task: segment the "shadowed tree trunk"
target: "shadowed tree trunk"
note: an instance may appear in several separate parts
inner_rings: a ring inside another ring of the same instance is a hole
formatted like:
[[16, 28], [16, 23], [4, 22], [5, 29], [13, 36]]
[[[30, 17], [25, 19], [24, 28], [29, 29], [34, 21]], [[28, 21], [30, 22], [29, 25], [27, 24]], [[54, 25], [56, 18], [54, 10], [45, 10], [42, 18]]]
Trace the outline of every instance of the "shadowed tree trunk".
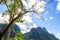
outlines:
[[8, 29], [6, 35], [7, 33], [6, 37], [6, 40], [10, 40], [10, 38], [11, 28]]
[[[10, 35], [12, 30], [13, 24], [12, 24], [7, 31], [6, 35], [7, 33], [6, 40], [10, 40]], [[13, 14], [14, 13], [10, 12], [10, 17], [9, 21], [12, 21], [13, 19]]]

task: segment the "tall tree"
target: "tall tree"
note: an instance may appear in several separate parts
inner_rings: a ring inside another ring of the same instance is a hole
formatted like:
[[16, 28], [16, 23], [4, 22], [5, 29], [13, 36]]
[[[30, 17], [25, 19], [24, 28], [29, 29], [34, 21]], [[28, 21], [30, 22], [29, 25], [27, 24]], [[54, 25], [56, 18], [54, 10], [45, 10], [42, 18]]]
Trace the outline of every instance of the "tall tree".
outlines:
[[[4, 13], [5, 15], [5, 13], [9, 15], [10, 16], [9, 21], [9, 22], [6, 29], [0, 32], [0, 37], [1, 35], [0, 40], [7, 31], [7, 40], [10, 40], [10, 33], [12, 29], [13, 24], [16, 22], [23, 22], [23, 20], [21, 20], [25, 14], [30, 13], [34, 13], [38, 14], [44, 11], [42, 10], [41, 12], [41, 8], [44, 8], [46, 4], [47, 3], [43, 0], [42, 1], [36, 0], [0, 0], [0, 4], [5, 4], [8, 10]], [[31, 2], [28, 1], [33, 1]], [[27, 3], [29, 4], [26, 4]]]

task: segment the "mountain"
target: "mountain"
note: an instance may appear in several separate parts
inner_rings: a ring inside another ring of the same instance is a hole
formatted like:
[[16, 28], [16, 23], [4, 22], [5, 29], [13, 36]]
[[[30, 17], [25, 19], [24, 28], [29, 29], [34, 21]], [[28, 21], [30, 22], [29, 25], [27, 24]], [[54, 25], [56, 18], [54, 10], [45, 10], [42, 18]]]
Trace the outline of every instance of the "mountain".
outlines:
[[[47, 31], [46, 28], [42, 27], [44, 28], [38, 27], [37, 28], [33, 28], [29, 31], [31, 32], [28, 32], [24, 34], [23, 33], [25, 40], [60, 40], [58, 39], [52, 34]], [[21, 32], [21, 31], [18, 25], [14, 24], [13, 27], [14, 30], [12, 31], [11, 36], [12, 37], [14, 37], [16, 32], [18, 31]], [[7, 26], [7, 24], [0, 24], [0, 32], [4, 30]]]
[[54, 35], [49, 33], [46, 29], [47, 28], [42, 27], [44, 28], [38, 27], [36, 28], [32, 28], [30, 32], [24, 34], [25, 40], [60, 40], [58, 39], [54, 36]]
[[[20, 32], [21, 32], [21, 31], [18, 25], [14, 24], [12, 28], [13, 28], [11, 33], [11, 37], [15, 37], [14, 36], [17, 31]], [[6, 29], [8, 24], [0, 24], [0, 32], [2, 32]]]
[[[8, 24], [0, 24], [0, 32], [2, 32], [6, 29]], [[19, 31], [21, 31], [18, 25], [14, 24], [12, 28], [14, 29], [12, 30], [16, 32], [17, 31], [21, 32]]]

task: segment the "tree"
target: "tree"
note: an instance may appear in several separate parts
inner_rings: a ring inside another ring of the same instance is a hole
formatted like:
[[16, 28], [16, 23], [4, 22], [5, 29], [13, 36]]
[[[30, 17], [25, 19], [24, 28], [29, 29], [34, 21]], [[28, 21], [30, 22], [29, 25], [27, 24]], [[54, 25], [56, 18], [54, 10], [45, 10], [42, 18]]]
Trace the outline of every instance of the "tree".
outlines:
[[[31, 3], [28, 2], [28, 0], [0, 0], [0, 2], [1, 4], [5, 4], [8, 10], [4, 14], [6, 13], [9, 14], [10, 18], [9, 18], [9, 23], [6, 29], [1, 32], [0, 32], [0, 35], [1, 37], [0, 37], [0, 40], [6, 32], [8, 32], [8, 35], [7, 35], [7, 40], [9, 40], [10, 39], [9, 36], [10, 36], [11, 29], [13, 24], [14, 24], [15, 22], [24, 22], [21, 20], [23, 18], [23, 16], [25, 16], [27, 13], [35, 13], [38, 14], [44, 11], [41, 11], [41, 8], [44, 8], [46, 4], [46, 2], [44, 0], [40, 2], [40, 1], [37, 0], [33, 0], [33, 2]], [[24, 4], [24, 2], [29, 3], [29, 5], [27, 4], [29, 7], [28, 7]], [[29, 5], [30, 5], [30, 6]]]

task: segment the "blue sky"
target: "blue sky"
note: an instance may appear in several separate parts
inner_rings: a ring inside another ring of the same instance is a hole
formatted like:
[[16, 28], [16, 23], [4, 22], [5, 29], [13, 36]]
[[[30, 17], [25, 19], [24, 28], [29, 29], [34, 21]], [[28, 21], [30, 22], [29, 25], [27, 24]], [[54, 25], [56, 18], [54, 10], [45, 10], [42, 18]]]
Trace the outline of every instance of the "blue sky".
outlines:
[[[59, 32], [60, 28], [60, 9], [57, 8], [58, 4], [59, 6], [58, 2], [59, 4], [58, 0], [54, 0], [53, 2], [45, 6], [49, 9], [51, 9], [46, 13], [44, 13], [40, 15], [41, 19], [34, 18], [36, 17], [34, 16], [33, 15], [34, 22], [39, 26], [44, 27], [49, 31], [55, 35], [56, 37], [60, 38], [60, 30]], [[37, 20], [37, 21], [36, 22], [36, 20]]]
[[[60, 1], [56, 0], [53, 1], [53, 2], [45, 6], [48, 8], [45, 8], [50, 10], [45, 13], [43, 13], [39, 15], [40, 17], [40, 19], [35, 16], [37, 15], [33, 15], [33, 17], [32, 18], [34, 23], [38, 25], [36, 26], [44, 27], [49, 31], [55, 35], [56, 37], [60, 38], [60, 30], [59, 32], [60, 28], [60, 11], [59, 7], [56, 7], [59, 5]], [[0, 13], [5, 12], [5, 10], [8, 9], [4, 6], [6, 5], [1, 6], [3, 5], [0, 5]], [[48, 2], [50, 0], [46, 1]], [[36, 22], [36, 20], [37, 20], [37, 21]]]

